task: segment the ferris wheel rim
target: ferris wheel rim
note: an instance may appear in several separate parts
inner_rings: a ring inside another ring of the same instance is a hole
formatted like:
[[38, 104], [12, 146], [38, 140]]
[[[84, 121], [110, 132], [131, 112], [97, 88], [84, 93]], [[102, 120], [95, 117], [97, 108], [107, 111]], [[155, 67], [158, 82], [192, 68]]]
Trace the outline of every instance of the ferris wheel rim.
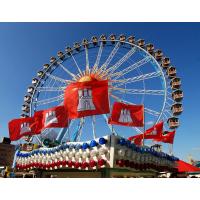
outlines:
[[[162, 75], [162, 79], [164, 83], [164, 100], [163, 104], [162, 109], [158, 118], [156, 122], [154, 123], [157, 123], [160, 119], [164, 113], [165, 107], [166, 107], [167, 93], [167, 83], [168, 77], [165, 76], [162, 68], [158, 62], [153, 55], [152, 55], [145, 49], [141, 47], [134, 43], [134, 44], [131, 43], [127, 41], [123, 41], [124, 44], [126, 44], [130, 45], [130, 49], [134, 47], [140, 50], [150, 57], [153, 62], [155, 63]], [[63, 62], [67, 59], [73, 56], [74, 55], [78, 54], [81, 52], [71, 53], [75, 51], [75, 47], [73, 47], [72, 50], [72, 52], [70, 52], [71, 55], [63, 60], [60, 58], [56, 58], [56, 60], [52, 63], [51, 63], [47, 69], [40, 70], [44, 72], [44, 76], [48, 71], [48, 70], [52, 68], [53, 65], [55, 69], [51, 70], [51, 74], [57, 67], [55, 64], [59, 61]], [[37, 89], [40, 83], [40, 81], [44, 78], [40, 76], [39, 81], [34, 87], [34, 90], [32, 96], [31, 94], [30, 110], [29, 115], [31, 118], [32, 114], [32, 110], [33, 98], [36, 93], [36, 89]], [[83, 44], [80, 44], [81, 49], [83, 47], [84, 47], [82, 51], [83, 51], [86, 49]], [[103, 44], [104, 41], [102, 40], [98, 40], [98, 43]], [[97, 48], [100, 46], [99, 45], [92, 47], [88, 48], [88, 49], [93, 48]], [[116, 42], [120, 43], [121, 41], [117, 39], [115, 39], [114, 42]], [[92, 41], [88, 41], [88, 45], [93, 44], [93, 42]], [[106, 39], [106, 42], [111, 42], [114, 40], [110, 40]], [[66, 56], [68, 53], [66, 52], [62, 55]], [[114, 46], [110, 44], [108, 44], [111, 46]], [[146, 88], [143, 90], [146, 91]], [[144, 83], [144, 78], [143, 81]], [[145, 92], [144, 95], [146, 94]]]

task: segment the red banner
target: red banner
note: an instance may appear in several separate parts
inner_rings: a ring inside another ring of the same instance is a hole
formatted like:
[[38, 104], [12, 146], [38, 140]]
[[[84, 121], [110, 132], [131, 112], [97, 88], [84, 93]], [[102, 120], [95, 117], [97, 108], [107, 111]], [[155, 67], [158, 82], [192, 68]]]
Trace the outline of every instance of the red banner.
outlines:
[[64, 102], [64, 104], [68, 111], [69, 118], [71, 119], [94, 115], [105, 114], [110, 112], [109, 106], [108, 93], [108, 82], [107, 80], [103, 81], [99, 81], [93, 80], [94, 81], [80, 82], [73, 83], [69, 85], [68, 85], [65, 91]]
[[162, 134], [161, 138], [155, 140], [157, 141], [166, 143], [170, 143], [173, 144], [175, 135], [175, 132], [176, 134], [175, 130], [171, 132], [167, 131], [166, 130], [165, 134]]
[[38, 111], [34, 113], [34, 118], [36, 123], [40, 123], [40, 127], [38, 128], [37, 132], [41, 132], [43, 130], [47, 128], [54, 128], [59, 127], [59, 128], [63, 127], [67, 127], [68, 125], [68, 115], [66, 110], [64, 106], [58, 106], [45, 110]]
[[24, 136], [31, 136], [37, 134], [37, 132], [38, 124], [36, 123], [35, 122], [33, 117], [29, 117], [25, 118], [15, 119], [9, 122], [8, 125], [9, 130], [9, 134], [11, 141], [13, 141], [18, 140]]
[[144, 136], [144, 139], [152, 139], [159, 140], [161, 138], [163, 131], [163, 121], [160, 122], [152, 127], [146, 130], [143, 137], [143, 134], [139, 134], [134, 136], [129, 137], [128, 140], [132, 140], [139, 137], [143, 138]]
[[145, 134], [145, 139], [153, 139], [160, 138], [163, 132], [163, 121], [159, 122], [158, 124], [156, 124], [152, 127], [146, 130], [144, 136]]
[[113, 108], [111, 116], [108, 121], [109, 124], [113, 124], [117, 125], [128, 126], [140, 127], [144, 126], [144, 109], [143, 105], [132, 105], [119, 102], [115, 102], [113, 106]]

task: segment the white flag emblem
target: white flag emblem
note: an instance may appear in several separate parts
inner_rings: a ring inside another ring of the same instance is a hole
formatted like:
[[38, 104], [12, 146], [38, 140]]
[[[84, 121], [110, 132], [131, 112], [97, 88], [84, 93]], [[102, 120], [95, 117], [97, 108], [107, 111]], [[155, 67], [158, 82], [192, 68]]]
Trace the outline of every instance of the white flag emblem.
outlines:
[[25, 122], [26, 123], [22, 123], [21, 126], [20, 130], [20, 134], [31, 132], [30, 124]]
[[92, 97], [92, 90], [90, 89], [84, 89], [82, 90], [78, 90], [79, 101], [78, 106], [78, 111], [94, 110], [96, 109], [93, 102]]
[[56, 116], [56, 112], [54, 111], [50, 111], [46, 113], [45, 116], [45, 126], [46, 126], [53, 123], [58, 123], [58, 120]]
[[132, 123], [133, 122], [131, 116], [130, 115], [130, 111], [127, 109], [122, 109], [120, 115], [119, 122], [126, 123]]

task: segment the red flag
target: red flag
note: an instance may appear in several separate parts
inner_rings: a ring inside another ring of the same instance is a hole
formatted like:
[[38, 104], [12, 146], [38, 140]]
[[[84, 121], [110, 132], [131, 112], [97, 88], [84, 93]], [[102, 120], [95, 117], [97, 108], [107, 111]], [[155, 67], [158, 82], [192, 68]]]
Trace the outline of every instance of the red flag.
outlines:
[[65, 93], [64, 100], [64, 104], [68, 111], [69, 117], [70, 119], [79, 118], [87, 116], [103, 114], [111, 112], [110, 111], [109, 107], [108, 92], [108, 82], [107, 80], [103, 81], [99, 81], [93, 80], [94, 81], [79, 82], [73, 83], [67, 86]]
[[109, 124], [121, 125], [126, 126], [131, 126], [140, 127], [144, 126], [144, 109], [143, 105], [132, 105], [119, 102], [115, 102], [113, 106], [112, 114], [108, 121]]
[[143, 136], [143, 134], [139, 134], [134, 136], [129, 137], [128, 140], [131, 140], [129, 141], [136, 139], [134, 138], [139, 138], [143, 139], [144, 136], [144, 139], [152, 139], [159, 140], [161, 138], [163, 131], [163, 121], [162, 121], [152, 127], [146, 130], [144, 134]]
[[37, 134], [37, 131], [36, 131], [38, 124], [36, 123], [35, 122], [33, 117], [29, 117], [25, 118], [15, 119], [9, 122], [8, 125], [9, 129], [9, 133], [11, 141], [13, 141], [18, 140], [24, 136], [31, 136]]
[[146, 130], [144, 134], [144, 138], [147, 139], [159, 139], [161, 136], [163, 132], [163, 121], [159, 122], [158, 124], [156, 124], [152, 127]]
[[173, 144], [175, 135], [175, 130], [171, 132], [167, 131], [166, 130], [165, 134], [162, 134], [161, 138], [155, 140], [158, 141], [166, 143], [170, 143]]
[[136, 145], [141, 146], [142, 145], [142, 141], [143, 139], [140, 135], [139, 137], [135, 137], [133, 140], [133, 141]]
[[137, 134], [139, 135], [135, 135], [128, 138], [128, 140], [133, 141], [131, 140], [139, 139], [143, 139], [143, 134]]
[[68, 115], [66, 110], [64, 106], [58, 106], [45, 110], [38, 111], [34, 113], [34, 118], [36, 123], [39, 122], [40, 122], [40, 127], [37, 128], [37, 132], [41, 132], [43, 130], [47, 128], [66, 127], [68, 126]]

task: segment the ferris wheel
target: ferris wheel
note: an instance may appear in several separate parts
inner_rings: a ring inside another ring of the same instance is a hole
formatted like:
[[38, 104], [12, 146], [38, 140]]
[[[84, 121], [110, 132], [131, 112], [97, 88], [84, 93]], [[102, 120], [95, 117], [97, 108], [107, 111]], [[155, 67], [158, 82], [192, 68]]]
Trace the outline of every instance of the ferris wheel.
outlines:
[[[145, 40], [141, 39], [136, 40], [134, 36], [127, 37], [124, 35], [117, 36], [113, 34], [108, 37], [102, 34], [99, 38], [94, 35], [91, 40], [83, 39], [81, 43], [76, 42], [72, 47], [67, 46], [64, 52], [60, 51], [57, 53], [57, 57], [50, 57], [50, 64], [44, 64], [42, 68], [37, 72], [37, 77], [32, 78], [32, 84], [28, 86], [27, 93], [24, 97], [24, 103], [22, 107], [22, 112], [21, 117], [33, 116], [34, 112], [63, 104], [64, 94], [65, 88], [71, 83], [75, 82], [90, 81], [92, 76], [98, 77], [101, 80], [109, 80], [109, 103], [111, 109], [115, 101], [130, 104], [140, 104], [144, 105], [145, 121], [145, 129], [149, 128], [160, 121], [164, 121], [164, 126], [165, 130], [178, 128], [179, 124], [179, 120], [177, 116], [181, 114], [183, 110], [181, 102], [183, 98], [183, 92], [181, 89], [181, 81], [176, 72], [176, 68], [172, 66], [169, 58], [164, 56], [162, 50], [159, 49], [155, 50], [153, 44], [145, 44]], [[134, 134], [144, 132], [143, 128], [131, 127], [124, 127], [112, 125], [108, 123], [109, 114], [103, 114], [71, 120], [69, 126], [65, 128], [52, 128], [44, 130], [41, 134], [33, 137], [41, 143], [46, 138], [50, 138], [59, 142], [74, 141], [82, 141], [108, 134], [114, 134], [126, 137]]]

